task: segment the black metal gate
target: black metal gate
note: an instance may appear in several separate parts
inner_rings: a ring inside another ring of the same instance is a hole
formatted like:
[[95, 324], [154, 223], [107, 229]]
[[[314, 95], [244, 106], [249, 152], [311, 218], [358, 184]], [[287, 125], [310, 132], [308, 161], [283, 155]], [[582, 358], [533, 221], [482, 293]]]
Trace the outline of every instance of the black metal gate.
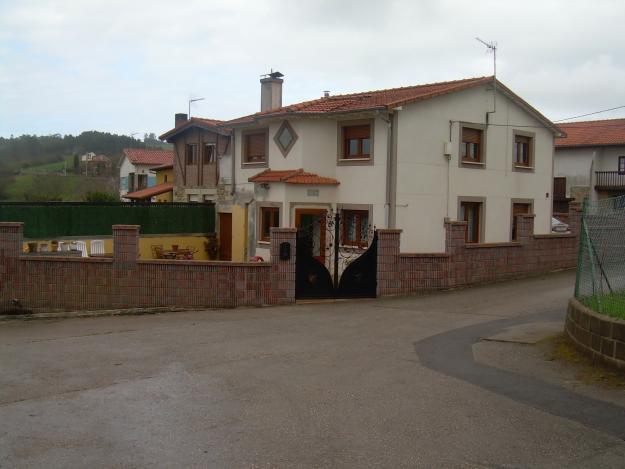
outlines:
[[328, 210], [324, 214], [306, 222], [302, 222], [297, 235], [296, 280], [296, 298], [301, 299], [342, 298], [375, 298], [377, 285], [377, 232], [368, 225], [359, 229], [363, 232], [358, 238], [358, 244], [349, 243], [344, 240], [348, 227], [344, 226], [339, 212]]

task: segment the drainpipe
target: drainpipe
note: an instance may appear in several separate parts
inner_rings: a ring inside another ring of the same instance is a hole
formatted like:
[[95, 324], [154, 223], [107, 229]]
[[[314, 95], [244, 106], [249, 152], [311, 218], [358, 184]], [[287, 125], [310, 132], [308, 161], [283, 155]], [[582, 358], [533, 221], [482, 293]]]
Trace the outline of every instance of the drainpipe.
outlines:
[[394, 226], [393, 201], [393, 167], [394, 169], [393, 154], [394, 114], [390, 112], [385, 115], [380, 113], [379, 115], [387, 124], [387, 151], [385, 191], [385, 224], [386, 228], [390, 228]]
[[231, 139], [231, 196], [234, 196], [235, 192], [235, 159], [236, 155], [235, 148], [235, 130], [233, 129], [230, 137]]

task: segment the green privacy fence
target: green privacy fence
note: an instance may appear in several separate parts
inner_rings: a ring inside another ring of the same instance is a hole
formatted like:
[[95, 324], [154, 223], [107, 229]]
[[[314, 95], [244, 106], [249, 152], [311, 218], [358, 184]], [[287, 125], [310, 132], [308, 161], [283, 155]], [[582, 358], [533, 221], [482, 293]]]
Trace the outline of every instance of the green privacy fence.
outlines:
[[150, 204], [124, 203], [49, 202], [51, 203], [0, 203], [0, 221], [24, 222], [24, 237], [32, 239], [50, 239], [73, 236], [101, 236], [112, 235], [112, 225], [119, 224], [141, 225], [140, 234], [208, 233], [214, 232], [215, 222], [215, 204], [185, 203], [172, 203]]
[[591, 309], [604, 314], [625, 319], [625, 196], [584, 202], [581, 224], [581, 231], [575, 294], [576, 298]]

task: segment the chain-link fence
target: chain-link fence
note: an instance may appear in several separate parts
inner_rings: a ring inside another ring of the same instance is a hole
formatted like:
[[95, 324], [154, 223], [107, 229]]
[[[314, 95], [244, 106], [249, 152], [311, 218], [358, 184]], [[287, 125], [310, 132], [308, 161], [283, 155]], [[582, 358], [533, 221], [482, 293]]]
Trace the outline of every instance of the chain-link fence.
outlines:
[[600, 313], [625, 319], [625, 196], [594, 201], [585, 200], [583, 208], [575, 294], [577, 299], [590, 308]]

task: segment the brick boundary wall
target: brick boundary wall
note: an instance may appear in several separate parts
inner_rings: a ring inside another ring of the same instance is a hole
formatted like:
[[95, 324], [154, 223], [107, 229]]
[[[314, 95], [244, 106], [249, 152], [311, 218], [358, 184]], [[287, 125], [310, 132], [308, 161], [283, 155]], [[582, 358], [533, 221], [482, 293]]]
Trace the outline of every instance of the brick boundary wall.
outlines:
[[[272, 229], [271, 263], [241, 263], [209, 261], [139, 260], [139, 227], [135, 225], [113, 225], [114, 251], [113, 258], [84, 258], [22, 255], [23, 223], [0, 223], [0, 313], [8, 313], [167, 307], [200, 308], [216, 308], [294, 303], [295, 285], [295, 253], [296, 231], [292, 229]], [[291, 258], [286, 261], [279, 260], [279, 245], [287, 241], [291, 246]]]
[[598, 360], [625, 370], [625, 321], [600, 314], [586, 307], [573, 297], [569, 302], [565, 326], [565, 331], [578, 349], [591, 356], [594, 360]]
[[450, 288], [515, 278], [520, 278], [565, 268], [571, 268], [576, 265], [578, 250], [578, 237], [581, 217], [580, 204], [571, 203], [569, 214], [570, 233], [540, 235], [534, 234], [534, 215], [518, 215], [517, 222], [519, 241], [502, 243], [470, 244], [465, 243], [466, 222], [445, 221], [445, 253], [400, 253], [401, 230], [378, 230], [378, 296], [387, 296], [431, 290]]

